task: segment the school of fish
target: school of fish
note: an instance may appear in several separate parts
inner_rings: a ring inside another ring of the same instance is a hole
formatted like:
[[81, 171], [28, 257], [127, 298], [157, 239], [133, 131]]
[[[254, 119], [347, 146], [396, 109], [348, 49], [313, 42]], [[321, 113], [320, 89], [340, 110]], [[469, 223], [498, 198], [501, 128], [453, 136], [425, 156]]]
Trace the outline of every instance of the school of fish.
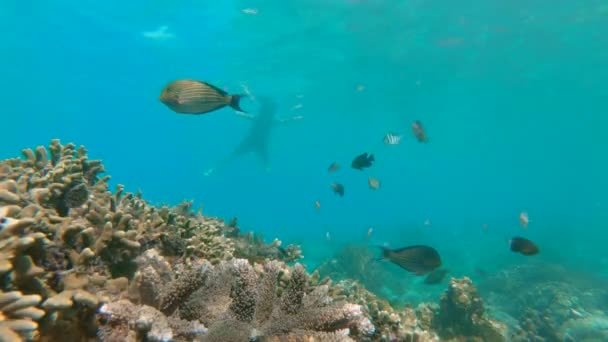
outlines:
[[[211, 113], [226, 107], [230, 107], [239, 112], [246, 113], [240, 106], [240, 100], [245, 96], [252, 97], [247, 89], [247, 95], [237, 94], [230, 94], [226, 91], [208, 82], [188, 79], [170, 81], [161, 91], [159, 101], [176, 113], [198, 115]], [[385, 246], [379, 246], [383, 254], [377, 260], [383, 260], [388, 261], [417, 276], [427, 275], [423, 283], [430, 285], [437, 284], [441, 282], [449, 271], [442, 267], [442, 261], [439, 253], [434, 247], [423, 245], [411, 245], [404, 247], [391, 249]], [[539, 247], [532, 241], [523, 237], [515, 236], [509, 240], [509, 248], [512, 252], [527, 256], [537, 255], [540, 251]], [[360, 171], [364, 171], [372, 167], [376, 161], [373, 153], [365, 152], [354, 157], [351, 163], [351, 168]], [[419, 143], [429, 143], [425, 129], [420, 120], [414, 120], [411, 125], [412, 134]], [[383, 138], [383, 144], [388, 145], [399, 145], [402, 141], [404, 135], [394, 132], [387, 132]], [[331, 187], [333, 193], [341, 197], [345, 197], [345, 186], [337, 182], [332, 182]], [[380, 187], [380, 182], [376, 177], [368, 176], [368, 185], [370, 189], [377, 191]], [[529, 220], [527, 212], [521, 212], [519, 216], [520, 223], [524, 229], [528, 228]], [[330, 173], [335, 173], [341, 169], [340, 164], [334, 160], [326, 170]], [[320, 210], [321, 206], [320, 201], [315, 201], [315, 209]], [[369, 227], [367, 234], [367, 241], [371, 236], [373, 228]], [[329, 231], [326, 235], [327, 241], [331, 240]], [[487, 224], [483, 224], [483, 230], [487, 231]], [[358, 87], [357, 92], [364, 89]], [[430, 226], [429, 220], [425, 226]]]

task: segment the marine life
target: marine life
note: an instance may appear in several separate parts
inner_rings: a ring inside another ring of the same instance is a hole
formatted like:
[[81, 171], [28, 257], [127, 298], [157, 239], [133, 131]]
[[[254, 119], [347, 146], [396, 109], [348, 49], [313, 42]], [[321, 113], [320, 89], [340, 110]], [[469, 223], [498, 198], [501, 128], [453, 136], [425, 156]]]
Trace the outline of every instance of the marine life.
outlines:
[[331, 241], [331, 235], [329, 231], [327, 232], [326, 233], [326, 239], [327, 241]]
[[228, 105], [237, 111], [244, 112], [240, 107], [240, 99], [245, 95], [231, 95], [219, 88], [206, 82], [186, 79], [173, 81], [167, 84], [163, 89], [160, 96], [159, 100], [172, 110], [178, 113], [187, 114], [203, 114], [218, 110]]
[[529, 223], [529, 219], [528, 214], [527, 212], [521, 212], [519, 215], [519, 219], [520, 223], [524, 229], [527, 229]]
[[344, 195], [344, 187], [342, 184], [336, 183], [332, 183], [332, 185], [331, 186], [335, 194], [337, 194], [341, 196], [342, 198]]
[[374, 230], [373, 227], [369, 227], [366, 234], [366, 238], [367, 240], [371, 239]]
[[375, 178], [370, 176], [368, 179], [368, 184], [371, 189], [376, 190], [380, 187], [380, 181]]
[[486, 277], [490, 274], [487, 271], [479, 267], [476, 267], [474, 270], [475, 274], [481, 277]]
[[337, 171], [340, 167], [340, 166], [337, 162], [333, 162], [328, 168], [328, 172], [332, 173], [333, 172]]
[[367, 168], [372, 166], [372, 164], [375, 160], [374, 156], [373, 154], [369, 154], [366, 152], [354, 158], [351, 165], [353, 169], [363, 170], [363, 168]]
[[386, 133], [383, 140], [384, 144], [389, 145], [396, 145], [400, 144], [402, 137], [402, 136], [396, 133], [392, 133], [388, 132], [390, 133]]
[[387, 260], [418, 276], [426, 274], [441, 266], [442, 262], [439, 254], [433, 247], [422, 245], [416, 245], [395, 249], [390, 249], [384, 246], [379, 246], [382, 250], [383, 254], [380, 260]]
[[424, 280], [424, 284], [431, 285], [433, 285], [441, 283], [449, 271], [450, 270], [448, 270], [444, 268], [442, 269], [437, 269], [433, 271], [426, 276]]
[[432, 224], [430, 220], [431, 219], [426, 219], [424, 222], [424, 226], [426, 227], [430, 227]]
[[315, 207], [318, 211], [320, 209], [321, 205], [320, 206], [320, 201], [315, 201]]
[[424, 129], [421, 122], [417, 120], [412, 123], [412, 130], [414, 135], [419, 142], [427, 142], [428, 140]]
[[164, 25], [159, 27], [156, 30], [152, 31], [146, 31], [142, 32], [142, 35], [147, 38], [159, 40], [164, 40], [173, 38], [176, 36], [173, 34], [168, 32], [168, 26]]
[[257, 15], [259, 11], [257, 10], [259, 9], [251, 8], [244, 8], [246, 9], [242, 9], [242, 12], [246, 14], [253, 15]]
[[522, 237], [513, 237], [509, 242], [511, 251], [519, 253], [528, 256], [535, 255], [539, 253], [539, 249], [537, 245], [532, 241]]

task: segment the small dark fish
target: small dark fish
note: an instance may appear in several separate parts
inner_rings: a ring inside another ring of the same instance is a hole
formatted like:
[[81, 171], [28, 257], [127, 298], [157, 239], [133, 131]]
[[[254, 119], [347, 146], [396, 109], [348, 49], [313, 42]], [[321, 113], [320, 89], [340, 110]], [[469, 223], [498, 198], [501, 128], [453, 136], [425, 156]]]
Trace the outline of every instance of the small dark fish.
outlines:
[[486, 277], [488, 276], [488, 272], [483, 269], [476, 267], [474, 270], [475, 274], [476, 274], [482, 277]]
[[420, 276], [428, 273], [441, 266], [442, 262], [439, 253], [433, 248], [429, 246], [418, 245], [395, 249], [390, 249], [383, 246], [378, 246], [383, 250], [383, 255], [379, 260], [388, 260], [408, 271]]
[[433, 285], [441, 283], [449, 271], [446, 269], [436, 269], [427, 275], [424, 281], [424, 284]]
[[372, 164], [375, 160], [374, 156], [373, 154], [369, 154], [366, 152], [354, 158], [351, 165], [354, 169], [362, 170], [363, 168], [367, 168], [372, 166]]
[[333, 162], [328, 168], [328, 172], [332, 173], [333, 172], [337, 171], [340, 167], [340, 166], [337, 162]]
[[536, 244], [529, 240], [521, 237], [513, 237], [509, 242], [511, 251], [516, 252], [528, 256], [534, 255], [539, 253], [539, 249]]
[[428, 140], [421, 122], [417, 120], [412, 123], [412, 129], [413, 133], [418, 141], [421, 142], [427, 142]]
[[240, 112], [244, 112], [240, 107], [240, 99], [245, 95], [231, 95], [219, 88], [206, 82], [194, 80], [178, 80], [168, 83], [162, 90], [159, 100], [172, 110], [178, 113], [189, 114], [202, 114], [207, 113], [229, 106]]
[[285, 258], [289, 256], [288, 252], [282, 247], [278, 246], [277, 247], [277, 251], [278, 249], [279, 256]]
[[344, 195], [344, 186], [341, 184], [337, 183], [333, 183], [331, 186], [335, 194], [337, 194], [341, 196], [342, 198]]

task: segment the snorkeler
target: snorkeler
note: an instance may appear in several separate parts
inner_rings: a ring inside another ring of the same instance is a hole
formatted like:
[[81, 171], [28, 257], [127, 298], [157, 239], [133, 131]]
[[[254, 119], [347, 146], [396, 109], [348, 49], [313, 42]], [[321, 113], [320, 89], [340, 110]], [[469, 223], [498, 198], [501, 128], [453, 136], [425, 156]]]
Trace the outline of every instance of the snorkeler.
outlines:
[[259, 113], [256, 115], [240, 112], [235, 113], [238, 115], [252, 120], [252, 127], [246, 136], [229, 156], [224, 159], [215, 167], [207, 170], [204, 174], [207, 176], [211, 174], [217, 169], [223, 166], [235, 158], [252, 152], [262, 163], [265, 169], [269, 171], [268, 147], [270, 136], [274, 127], [278, 123], [284, 123], [302, 119], [302, 116], [296, 116], [285, 119], [276, 118], [276, 104], [271, 98], [263, 97], [256, 97], [260, 104]]

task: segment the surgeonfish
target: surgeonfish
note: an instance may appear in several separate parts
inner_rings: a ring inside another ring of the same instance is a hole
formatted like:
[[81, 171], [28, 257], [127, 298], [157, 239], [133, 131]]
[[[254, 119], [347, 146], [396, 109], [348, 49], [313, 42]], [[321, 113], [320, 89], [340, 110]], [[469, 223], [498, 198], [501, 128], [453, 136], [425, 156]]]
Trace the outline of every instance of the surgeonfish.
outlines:
[[203, 114], [215, 111], [227, 106], [229, 106], [240, 112], [246, 112], [240, 108], [240, 99], [245, 95], [231, 95], [219, 88], [206, 82], [186, 79], [173, 81], [167, 84], [162, 91], [159, 100], [172, 110], [178, 113], [185, 114]]

